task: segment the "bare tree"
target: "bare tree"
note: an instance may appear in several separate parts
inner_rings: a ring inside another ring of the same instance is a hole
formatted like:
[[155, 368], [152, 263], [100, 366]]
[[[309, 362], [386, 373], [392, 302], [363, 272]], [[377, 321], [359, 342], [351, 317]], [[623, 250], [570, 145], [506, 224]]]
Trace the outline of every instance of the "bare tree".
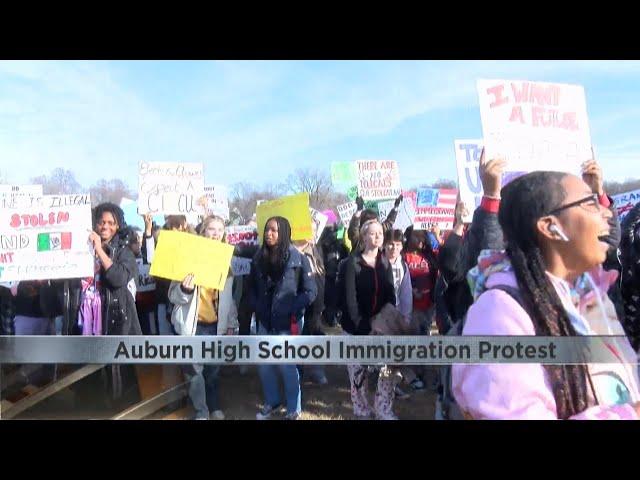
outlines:
[[121, 180], [116, 178], [109, 180], [101, 179], [90, 188], [91, 200], [93, 205], [95, 205], [106, 202], [112, 202], [118, 205], [124, 196], [126, 198], [137, 199], [137, 193], [129, 188], [127, 184]]
[[43, 175], [31, 178], [31, 184], [39, 184], [43, 186], [43, 192], [45, 195], [52, 194], [68, 194], [83, 193], [83, 188], [77, 181], [73, 172], [69, 170], [65, 170], [61, 168], [55, 168], [49, 176]]
[[443, 179], [441, 178], [432, 183], [431, 186], [432, 188], [453, 189], [457, 189], [457, 182], [453, 180], [447, 179]]
[[282, 195], [277, 186], [272, 184], [268, 184], [260, 188], [248, 182], [239, 182], [230, 187], [228, 200], [230, 212], [230, 219], [232, 223], [245, 224], [250, 221], [256, 210], [257, 200], [272, 200]]
[[622, 182], [610, 181], [604, 181], [604, 189], [606, 193], [610, 195], [614, 195], [628, 192], [633, 190], [640, 189], [640, 179], [628, 179]]
[[281, 189], [284, 194], [294, 194], [304, 192], [309, 192], [310, 196], [310, 206], [316, 209], [321, 210], [334, 207], [338, 204], [348, 201], [347, 195], [335, 191], [331, 181], [331, 176], [326, 172], [307, 168], [305, 169], [298, 169], [292, 174], [288, 176], [283, 184], [281, 184]]

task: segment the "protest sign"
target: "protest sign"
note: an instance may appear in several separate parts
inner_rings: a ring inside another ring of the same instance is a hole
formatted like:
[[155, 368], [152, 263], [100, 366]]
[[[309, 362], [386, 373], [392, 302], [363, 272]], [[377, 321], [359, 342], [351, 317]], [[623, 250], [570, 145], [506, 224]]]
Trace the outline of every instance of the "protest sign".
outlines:
[[616, 195], [611, 195], [618, 214], [619, 219], [621, 222], [636, 204], [640, 203], [640, 189]]
[[506, 172], [529, 172], [535, 170], [546, 170], [567, 172], [579, 175], [581, 164], [592, 157], [591, 143], [584, 90], [583, 86], [527, 81], [493, 80], [478, 80], [477, 83], [486, 159], [505, 158], [507, 162]]
[[400, 184], [399, 169], [396, 161], [390, 160], [357, 160], [358, 186], [358, 194], [365, 200], [384, 200], [398, 196], [401, 192]]
[[156, 285], [155, 278], [150, 275], [150, 264], [144, 264], [142, 258], [135, 258], [138, 265], [138, 285], [137, 292], [146, 292], [155, 291]]
[[313, 239], [314, 243], [317, 243], [328, 221], [328, 216], [323, 213], [312, 208], [309, 208], [312, 222], [312, 231], [314, 235]]
[[357, 210], [357, 206], [355, 202], [350, 202], [342, 204], [336, 206], [336, 210], [337, 210], [343, 225], [348, 227], [350, 221], [353, 215]]
[[358, 177], [356, 163], [354, 162], [332, 162], [331, 167], [331, 178], [333, 187], [336, 191], [345, 193], [350, 200], [355, 200], [358, 194]]
[[429, 230], [432, 226], [437, 225], [442, 230], [448, 230], [452, 229], [455, 216], [455, 208], [457, 197], [457, 190], [453, 189], [438, 189], [437, 202], [435, 206], [421, 207], [416, 206], [415, 210], [415, 214], [413, 222], [414, 228], [418, 230]]
[[483, 193], [483, 189], [479, 171], [479, 163], [483, 146], [482, 140], [474, 139], [476, 140], [455, 140], [454, 143], [460, 198], [467, 208], [468, 214], [462, 218], [464, 223], [471, 223], [474, 210], [480, 205]]
[[427, 187], [419, 187], [417, 190], [417, 196], [416, 207], [434, 207], [438, 205], [439, 189]]
[[[415, 209], [412, 198], [407, 196], [403, 192], [403, 200], [398, 208], [396, 219], [393, 225], [393, 229], [399, 229], [403, 231], [414, 223]], [[380, 220], [383, 221], [388, 217], [390, 211], [394, 208], [395, 200], [388, 200], [377, 204]]]
[[226, 186], [222, 185], [210, 185], [204, 187], [204, 193], [207, 199], [207, 210], [206, 214], [213, 214], [222, 217], [225, 221], [229, 220], [228, 191]]
[[250, 274], [252, 260], [248, 258], [244, 258], [233, 256], [231, 260], [231, 265], [232, 271], [234, 276], [245, 276]]
[[[128, 226], [136, 227], [144, 232], [145, 228], [143, 216], [138, 213], [138, 206], [136, 201], [128, 198], [121, 198], [120, 206], [123, 211], [125, 220]], [[159, 227], [163, 226], [165, 222], [163, 215], [154, 215], [153, 220]]]
[[230, 226], [226, 227], [226, 240], [229, 245], [240, 245], [244, 246], [249, 245], [258, 245], [258, 234], [256, 229], [254, 226], [246, 225], [240, 225], [236, 226]]
[[331, 167], [331, 180], [334, 187], [349, 186], [356, 185], [358, 181], [357, 169], [355, 162], [332, 162]]
[[37, 199], [43, 196], [43, 189], [42, 185], [0, 185], [0, 208], [16, 208], [19, 206], [22, 208], [29, 208], [32, 206], [36, 205]]
[[140, 214], [148, 213], [161, 213], [167, 215], [197, 215], [201, 210], [198, 204], [199, 199], [204, 195], [204, 171], [202, 163], [144, 162], [140, 162], [139, 169], [138, 210]]
[[92, 229], [91, 203], [89, 194], [80, 195], [50, 195], [34, 197], [28, 208], [18, 204], [13, 207], [5, 206], [0, 211], [0, 282], [18, 281], [73, 278], [94, 276], [94, 257], [92, 249], [88, 241], [89, 233]]
[[309, 209], [309, 192], [303, 192], [298, 194], [283, 197], [273, 200], [264, 202], [257, 206], [256, 212], [257, 216], [258, 234], [261, 239], [264, 230], [265, 224], [268, 218], [275, 216], [281, 216], [289, 220], [291, 227], [291, 241], [312, 239], [311, 215]]
[[173, 280], [181, 281], [189, 274], [194, 274], [194, 281], [196, 285], [223, 290], [229, 271], [233, 250], [233, 246], [197, 235], [177, 231], [161, 230], [150, 271], [152, 276]]

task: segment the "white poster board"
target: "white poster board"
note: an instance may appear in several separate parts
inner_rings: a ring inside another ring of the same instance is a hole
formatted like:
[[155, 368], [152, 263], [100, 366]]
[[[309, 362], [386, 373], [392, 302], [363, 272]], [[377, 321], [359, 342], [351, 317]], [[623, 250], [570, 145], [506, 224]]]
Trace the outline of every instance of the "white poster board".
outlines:
[[255, 226], [247, 225], [240, 225], [238, 226], [227, 226], [225, 230], [227, 243], [231, 245], [258, 245], [258, 233]]
[[397, 162], [392, 160], [359, 160], [356, 162], [358, 177], [358, 194], [365, 200], [384, 200], [399, 196], [401, 192], [399, 170]]
[[156, 282], [155, 277], [152, 277], [149, 272], [150, 270], [151, 264], [144, 264], [142, 258], [135, 258], [138, 266], [138, 285], [137, 292], [148, 292], [155, 291], [156, 287]]
[[322, 233], [328, 221], [328, 216], [319, 211], [314, 209], [310, 207], [309, 209], [311, 214], [312, 226], [312, 230], [314, 234], [313, 242], [317, 244]]
[[14, 208], [1, 208], [0, 213], [0, 282], [92, 277], [94, 273], [94, 254], [88, 241], [89, 233], [92, 228], [91, 203], [89, 193], [78, 195], [50, 195], [37, 197], [37, 202], [27, 209], [19, 205]]
[[213, 214], [222, 217], [225, 221], [229, 221], [228, 191], [227, 187], [223, 185], [209, 185], [204, 187], [204, 193], [207, 199], [207, 214]]
[[578, 85], [512, 80], [478, 80], [477, 85], [486, 158], [490, 159], [502, 157], [507, 160], [506, 172], [513, 178], [519, 174], [536, 170], [562, 171], [579, 175], [581, 164], [592, 157], [590, 133], [588, 121], [584, 88]]
[[[414, 223], [415, 211], [414, 203], [413, 203], [412, 198], [405, 196], [398, 209], [396, 220], [393, 225], [393, 229], [398, 229], [403, 231]], [[389, 213], [394, 207], [395, 200], [390, 200], [382, 202], [377, 203], [380, 221], [383, 221], [387, 218]]]
[[483, 189], [479, 171], [479, 163], [484, 141], [480, 139], [474, 139], [472, 140], [455, 140], [454, 143], [459, 189], [461, 201], [465, 204], [468, 214], [463, 217], [463, 222], [468, 223], [472, 222], [474, 210], [480, 205], [483, 194]]
[[140, 162], [139, 169], [138, 209], [139, 214], [151, 213], [155, 214], [160, 213], [167, 215], [195, 215], [196, 219], [201, 209], [198, 205], [198, 201], [204, 194], [204, 169], [202, 163], [145, 162]]
[[351, 219], [353, 215], [357, 210], [357, 204], [354, 202], [346, 202], [348, 203], [341, 204], [336, 206], [336, 210], [337, 210], [343, 225], [348, 228]]
[[42, 185], [0, 185], [0, 208], [15, 208], [20, 205], [23, 208], [29, 208], [36, 205], [38, 201], [38, 198], [43, 196], [43, 189]]

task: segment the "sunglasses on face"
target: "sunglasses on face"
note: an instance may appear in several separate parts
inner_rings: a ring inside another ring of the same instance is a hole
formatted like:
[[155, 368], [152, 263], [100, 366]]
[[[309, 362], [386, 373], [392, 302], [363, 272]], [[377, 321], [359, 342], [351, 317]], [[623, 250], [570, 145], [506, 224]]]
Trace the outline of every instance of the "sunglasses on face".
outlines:
[[585, 210], [596, 213], [600, 211], [601, 205], [600, 207], [599, 198], [595, 193], [581, 199], [559, 207], [554, 209], [549, 212], [549, 215], [554, 215], [560, 212], [573, 207], [579, 206]]

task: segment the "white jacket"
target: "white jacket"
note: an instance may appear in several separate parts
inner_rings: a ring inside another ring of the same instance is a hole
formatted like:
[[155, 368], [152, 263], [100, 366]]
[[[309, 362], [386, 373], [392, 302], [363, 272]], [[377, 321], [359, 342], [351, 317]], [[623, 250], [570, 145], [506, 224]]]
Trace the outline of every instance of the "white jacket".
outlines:
[[[177, 333], [181, 335], [194, 336], [196, 331], [197, 323], [197, 315], [199, 300], [199, 287], [197, 286], [192, 294], [186, 294], [181, 288], [181, 282], [176, 281], [172, 281], [168, 293], [169, 301], [174, 305], [171, 317], [171, 321]], [[225, 335], [228, 328], [238, 328], [237, 308], [232, 295], [233, 276], [228, 276], [224, 288], [220, 293], [219, 298], [217, 329], [218, 335]]]

